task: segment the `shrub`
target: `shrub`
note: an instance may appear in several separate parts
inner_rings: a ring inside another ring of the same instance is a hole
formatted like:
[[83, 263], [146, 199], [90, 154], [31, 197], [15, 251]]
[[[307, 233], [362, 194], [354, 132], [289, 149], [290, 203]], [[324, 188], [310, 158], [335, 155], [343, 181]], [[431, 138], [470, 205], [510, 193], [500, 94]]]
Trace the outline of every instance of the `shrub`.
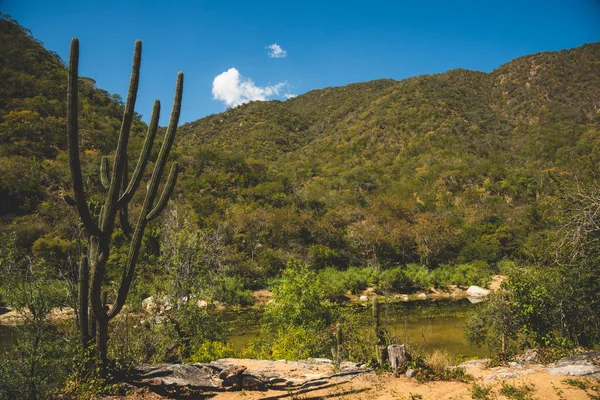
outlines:
[[235, 357], [236, 353], [234, 349], [229, 345], [219, 341], [206, 340], [196, 349], [190, 358], [190, 361], [196, 363], [204, 363], [214, 361], [222, 358]]
[[400, 267], [396, 267], [389, 269], [382, 272], [379, 279], [379, 289], [383, 292], [389, 292], [393, 291], [398, 292], [405, 292], [411, 289], [413, 285], [413, 281], [409, 278], [404, 270]]
[[213, 292], [212, 298], [230, 305], [251, 305], [253, 302], [252, 292], [244, 287], [244, 282], [242, 278], [236, 275], [237, 276], [220, 276], [216, 278], [214, 283], [215, 285], [212, 290]]
[[265, 338], [257, 341], [251, 347], [250, 353], [260, 357], [296, 359], [311, 356], [327, 356], [333, 342], [332, 323], [335, 319], [330, 303], [326, 301], [324, 294], [319, 285], [317, 274], [306, 265], [291, 260], [285, 270], [278, 284], [274, 289], [274, 301], [268, 305], [261, 320], [261, 330], [269, 335]]

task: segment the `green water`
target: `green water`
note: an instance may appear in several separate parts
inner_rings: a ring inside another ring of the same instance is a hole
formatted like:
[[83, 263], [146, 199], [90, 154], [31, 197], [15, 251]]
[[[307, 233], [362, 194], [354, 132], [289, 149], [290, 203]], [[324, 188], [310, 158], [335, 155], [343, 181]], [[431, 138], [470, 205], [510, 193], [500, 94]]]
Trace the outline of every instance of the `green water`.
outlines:
[[[395, 343], [406, 343], [424, 353], [430, 353], [437, 349], [444, 349], [454, 356], [477, 357], [487, 357], [486, 350], [469, 345], [465, 339], [464, 328], [466, 321], [475, 311], [479, 305], [472, 304], [466, 299], [454, 301], [416, 301], [403, 303], [381, 304], [380, 322], [395, 339]], [[241, 350], [247, 347], [250, 343], [261, 335], [259, 326], [262, 310], [253, 308], [224, 312], [222, 321], [230, 331], [229, 342], [237, 350]], [[358, 320], [361, 329], [371, 329], [372, 320], [370, 303], [340, 307], [344, 314]], [[0, 353], [10, 347], [15, 341], [17, 332], [14, 328], [0, 325]]]
[[[477, 357], [487, 357], [486, 349], [475, 347], [466, 342], [464, 328], [467, 320], [475, 311], [479, 305], [471, 304], [466, 298], [455, 301], [420, 301], [385, 304], [381, 304], [380, 321], [397, 343], [406, 343], [424, 353], [430, 353], [436, 349], [445, 350], [454, 356]], [[225, 323], [232, 330], [228, 340], [236, 350], [241, 350], [261, 335], [259, 325], [261, 310], [249, 309], [229, 313], [225, 317]], [[371, 308], [369, 304], [342, 307], [343, 311], [357, 319], [362, 329], [371, 329], [372, 319]]]

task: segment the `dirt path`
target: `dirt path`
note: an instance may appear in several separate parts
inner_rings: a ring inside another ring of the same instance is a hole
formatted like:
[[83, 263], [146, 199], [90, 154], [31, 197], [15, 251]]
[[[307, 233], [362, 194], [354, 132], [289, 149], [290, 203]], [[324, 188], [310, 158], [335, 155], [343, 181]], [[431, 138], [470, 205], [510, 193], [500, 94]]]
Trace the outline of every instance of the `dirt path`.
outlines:
[[[322, 383], [295, 390], [270, 390], [266, 392], [254, 392], [248, 391], [217, 393], [212, 399], [321, 399], [333, 398], [338, 399], [410, 399], [414, 398], [431, 399], [472, 399], [473, 389], [473, 383], [447, 382], [434, 382], [419, 384], [415, 379], [403, 377], [395, 378], [389, 374], [377, 375], [374, 371], [366, 374], [330, 379]], [[468, 373], [473, 375], [477, 384], [493, 388], [488, 398], [503, 399], [509, 398], [499, 394], [500, 389], [507, 384], [517, 387], [532, 386], [534, 390], [530, 397], [522, 397], [526, 399], [541, 399], [546, 400], [559, 399], [590, 399], [585, 391], [569, 385], [563, 382], [565, 376], [552, 376], [542, 366], [524, 367], [503, 367], [487, 369], [480, 364], [465, 366]], [[260, 368], [261, 361], [253, 361], [246, 366], [250, 369]], [[291, 373], [301, 374], [300, 370], [296, 370]], [[284, 369], [285, 364], [279, 368]]]
[[[149, 366], [150, 377], [132, 383], [139, 388], [122, 397], [114, 396], [107, 399], [142, 399], [187, 398], [238, 399], [250, 400], [259, 399], [430, 399], [517, 399], [530, 400], [593, 399], [600, 395], [599, 389], [583, 389], [575, 387], [565, 382], [566, 377], [589, 385], [599, 385], [598, 380], [550, 375], [546, 366], [514, 363], [507, 367], [487, 368], [484, 361], [477, 360], [462, 364], [474, 380], [468, 383], [454, 382], [433, 382], [420, 384], [414, 379], [403, 376], [396, 378], [388, 373], [377, 374], [358, 364], [347, 362], [342, 364], [341, 372], [335, 373], [330, 360], [320, 359], [296, 362], [241, 359], [221, 359], [214, 363], [183, 366], [168, 364]], [[216, 367], [220, 370], [240, 370], [241, 365], [246, 368], [245, 373], [264, 382], [269, 382], [267, 391], [246, 390], [231, 391], [225, 381], [208, 377], [199, 381], [204, 386], [211, 385], [213, 389], [205, 388], [200, 395], [185, 397], [185, 386], [179, 386], [179, 392], [170, 391], [170, 397], [160, 397], [166, 395], [165, 388], [171, 390], [178, 385], [173, 382], [179, 380], [180, 385], [194, 380], [198, 381], [199, 371]], [[509, 387], [522, 392], [508, 397], [500, 393], [502, 389]], [[474, 384], [490, 392], [474, 398]], [[191, 375], [184, 376], [183, 370], [192, 371]], [[170, 375], [169, 368], [180, 372]], [[530, 393], [523, 390], [530, 387]]]

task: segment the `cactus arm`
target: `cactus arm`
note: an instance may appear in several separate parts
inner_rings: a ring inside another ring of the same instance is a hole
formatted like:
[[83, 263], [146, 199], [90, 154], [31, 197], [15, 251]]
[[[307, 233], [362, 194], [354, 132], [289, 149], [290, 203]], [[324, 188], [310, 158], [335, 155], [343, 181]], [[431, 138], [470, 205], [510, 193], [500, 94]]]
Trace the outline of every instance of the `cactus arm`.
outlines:
[[164, 187], [161, 196], [158, 201], [155, 207], [150, 212], [146, 218], [149, 222], [150, 221], [154, 220], [162, 211], [168, 202], [174, 189], [178, 173], [178, 165], [175, 161], [172, 165], [168, 178], [167, 182]]
[[160, 101], [156, 99], [153, 109], [145, 141], [137, 163], [136, 168], [128, 185], [123, 185], [126, 189], [119, 199], [118, 202], [120, 207], [124, 207], [130, 201], [138, 187], [149, 159], [154, 140], [156, 135], [160, 113]]
[[128, 210], [125, 208], [127, 207], [125, 204], [124, 208], [120, 209], [119, 212], [121, 228], [125, 236], [129, 239], [131, 239], [134, 232], [132, 227], [129, 221]]
[[78, 281], [79, 311], [78, 309], [81, 340], [85, 344], [90, 342], [90, 338], [88, 314], [88, 302], [89, 268], [87, 256], [83, 255], [81, 259], [79, 267], [79, 283]]
[[[119, 216], [121, 224], [121, 228], [123, 232], [128, 239], [131, 239], [133, 233], [132, 228], [129, 222], [128, 215], [128, 206], [126, 202], [122, 207], [119, 208]], [[126, 167], [123, 169], [122, 184], [122, 189], [120, 195], [122, 196], [123, 192], [123, 188], [127, 187], [128, 183], [128, 167], [127, 154], [125, 154], [125, 163]]]
[[109, 167], [108, 158], [107, 156], [103, 156], [101, 161], [100, 174], [100, 178], [102, 186], [106, 189], [108, 189], [110, 185], [109, 172], [108, 173]]
[[86, 231], [91, 235], [95, 235], [99, 234], [99, 229], [91, 216], [85, 196], [79, 156], [78, 123], [78, 70], [79, 48], [79, 42], [77, 38], [73, 38], [71, 42], [70, 55], [68, 71], [67, 114], [67, 128], [69, 163], [73, 185], [74, 197], [74, 201]]
[[183, 86], [183, 73], [179, 72], [177, 80], [174, 103], [166, 136], [161, 147], [157, 161], [154, 168], [149, 187], [142, 206], [131, 242], [127, 262], [124, 269], [121, 283], [118, 290], [117, 298], [112, 307], [108, 312], [108, 318], [112, 319], [119, 313], [125, 303], [133, 277], [137, 260], [141, 246], [143, 235], [147, 222], [146, 218], [152, 207], [157, 193], [160, 177], [163, 172], [168, 154], [174, 140], [180, 115]]
[[134, 110], [138, 89], [142, 47], [141, 41], [137, 40], [135, 44], [134, 55], [129, 87], [123, 117], [121, 128], [114, 160], [111, 180], [110, 185], [105, 203], [105, 211], [101, 227], [103, 233], [110, 237], [113, 229], [117, 208], [117, 203], [121, 189], [123, 173], [123, 169], [128, 167], [126, 165], [127, 159], [126, 154], [131, 126], [134, 114]]

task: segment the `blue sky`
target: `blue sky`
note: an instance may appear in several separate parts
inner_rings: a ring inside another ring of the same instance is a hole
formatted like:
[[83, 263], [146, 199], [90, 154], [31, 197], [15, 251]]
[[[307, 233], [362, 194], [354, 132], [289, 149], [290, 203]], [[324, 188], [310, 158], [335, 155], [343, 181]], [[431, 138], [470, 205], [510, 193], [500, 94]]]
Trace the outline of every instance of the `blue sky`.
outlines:
[[[485, 0], [355, 1], [300, 0], [294, 1], [192, 1], [114, 0], [94, 1], [0, 0], [0, 11], [9, 14], [52, 50], [67, 61], [70, 38], [76, 35], [80, 40], [80, 74], [94, 78], [100, 88], [126, 96], [134, 40], [143, 40], [143, 56], [140, 88], [136, 109], [147, 121], [155, 97], [161, 99], [164, 110], [171, 110], [176, 73], [181, 70], [186, 74], [181, 122], [186, 122], [223, 111], [229, 106], [251, 99], [281, 99], [315, 89], [383, 78], [402, 79], [417, 75], [443, 72], [455, 68], [489, 71], [517, 57], [536, 52], [569, 48], [600, 40], [600, 0], [527, 0], [494, 2]], [[161, 125], [167, 124], [168, 113], [163, 111]], [[280, 57], [268, 57], [274, 49], [279, 52]]]

